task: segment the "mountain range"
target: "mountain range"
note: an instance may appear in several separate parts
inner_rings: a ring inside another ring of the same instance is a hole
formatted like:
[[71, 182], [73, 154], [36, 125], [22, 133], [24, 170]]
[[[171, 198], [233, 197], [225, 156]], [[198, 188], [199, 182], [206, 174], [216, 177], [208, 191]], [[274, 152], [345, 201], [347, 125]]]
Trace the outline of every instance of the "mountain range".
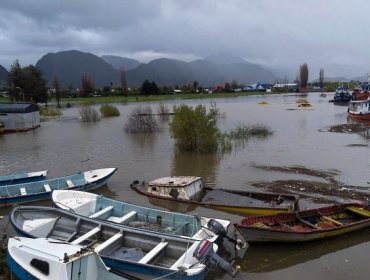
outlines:
[[57, 75], [62, 86], [67, 86], [71, 85], [76, 87], [80, 86], [81, 76], [86, 74], [91, 76], [98, 87], [114, 85], [119, 83], [119, 69], [123, 66], [129, 86], [140, 86], [144, 80], [154, 81], [158, 85], [166, 85], [170, 86], [190, 84], [196, 81], [201, 85], [206, 87], [235, 80], [241, 83], [266, 82], [272, 82], [276, 79], [272, 72], [256, 64], [250, 63], [238, 57], [227, 55], [211, 56], [204, 59], [200, 59], [190, 62], [186, 62], [178, 60], [165, 58], [156, 59], [148, 63], [139, 63], [138, 61], [117, 56], [106, 56], [99, 57], [93, 54], [73, 50], [46, 54], [35, 64], [43, 73], [45, 79], [50, 83], [55, 75]]
[[[35, 65], [42, 71], [42, 74], [50, 86], [55, 75], [58, 77], [60, 84], [64, 87], [71, 86], [76, 87], [80, 87], [82, 74], [91, 76], [97, 87], [109, 86], [119, 84], [120, 78], [120, 69], [124, 68], [129, 86], [140, 86], [144, 80], [154, 81], [157, 85], [161, 85], [173, 86], [178, 85], [191, 84], [196, 80], [200, 86], [206, 87], [223, 84], [234, 80], [240, 83], [247, 84], [261, 82], [268, 82], [272, 83], [276, 81], [278, 76], [277, 71], [266, 68], [260, 65], [249, 62], [240, 57], [235, 56], [228, 54], [222, 54], [212, 55], [202, 59], [198, 59], [190, 62], [186, 62], [174, 59], [162, 58], [153, 60], [148, 63], [141, 63], [134, 59], [111, 55], [104, 55], [100, 57], [93, 54], [74, 50], [53, 53], [49, 53], [40, 58]], [[0, 65], [0, 83], [6, 83], [8, 75], [8, 71]], [[324, 81], [346, 81], [351, 80], [344, 77], [328, 78], [327, 76]], [[365, 81], [368, 77], [356, 77], [355, 80]]]

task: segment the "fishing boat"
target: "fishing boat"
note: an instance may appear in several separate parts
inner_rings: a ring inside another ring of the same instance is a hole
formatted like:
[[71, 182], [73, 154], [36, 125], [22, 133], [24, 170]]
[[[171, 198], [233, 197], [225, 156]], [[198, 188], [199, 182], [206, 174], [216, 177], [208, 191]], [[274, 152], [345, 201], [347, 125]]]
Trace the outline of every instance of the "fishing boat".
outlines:
[[353, 92], [352, 93], [352, 100], [367, 100], [370, 96], [370, 73], [366, 74], [368, 75], [367, 81], [362, 83], [361, 85], [356, 86]]
[[294, 213], [279, 214], [271, 216], [247, 217], [235, 225], [242, 234], [248, 243], [303, 242], [323, 239], [341, 235], [365, 228], [370, 226], [370, 208], [361, 204], [342, 204], [307, 210]]
[[13, 204], [18, 203], [16, 204], [50, 198], [52, 190], [61, 189], [73, 189], [87, 191], [92, 190], [104, 185], [117, 169], [115, 168], [106, 168], [102, 169], [99, 169], [82, 172], [67, 176], [35, 182], [0, 186], [0, 207], [4, 207]]
[[298, 207], [298, 196], [294, 195], [258, 192], [253, 192], [234, 190], [210, 188], [205, 186], [201, 177], [189, 176], [175, 176], [173, 177], [164, 177], [153, 180], [149, 182], [140, 182], [136, 180], [131, 184], [131, 188], [142, 194], [151, 197], [199, 205], [241, 215], [249, 215], [253, 214], [262, 215], [270, 215], [278, 213], [290, 212], [295, 211]]
[[[112, 199], [96, 194], [78, 191], [68, 190], [56, 190], [52, 192], [52, 200], [54, 205], [62, 209], [84, 216], [94, 219], [99, 219], [135, 228], [143, 229], [186, 237], [199, 240], [206, 238], [213, 238], [215, 242], [219, 234], [223, 238], [227, 233], [230, 224], [230, 220], [214, 219], [211, 218], [166, 211], [132, 204]], [[234, 240], [236, 244], [241, 241]]]
[[32, 182], [45, 180], [47, 176], [47, 170], [43, 171], [33, 172], [24, 173], [20, 173], [5, 175], [0, 175], [0, 186], [9, 185]]
[[105, 266], [100, 257], [92, 250], [83, 246], [71, 244], [52, 239], [44, 238], [33, 239], [24, 237], [14, 237], [8, 239], [7, 252], [7, 262], [12, 272], [21, 280], [39, 279], [42, 280], [54, 279], [63, 280], [73, 280], [77, 279], [82, 280], [121, 280], [138, 279], [136, 278], [128, 277], [124, 274], [113, 270]]
[[335, 105], [348, 105], [352, 97], [348, 89], [348, 87], [344, 86], [343, 83], [337, 87], [335, 92], [333, 101]]
[[349, 104], [348, 109], [348, 113], [351, 118], [359, 120], [370, 120], [370, 96], [367, 100], [351, 101]]
[[144, 277], [174, 279], [202, 279], [207, 275], [209, 265], [216, 265], [235, 277], [237, 272], [232, 263], [227, 262], [217, 254], [218, 246], [208, 239], [202, 241], [144, 230], [140, 230], [124, 226], [96, 220], [75, 214], [71, 212], [56, 208], [36, 206], [19, 206], [12, 209], [9, 215], [9, 219], [15, 230], [19, 235], [34, 238], [50, 238], [75, 245], [81, 245], [93, 249], [102, 259], [105, 265], [113, 269], [141, 279]]

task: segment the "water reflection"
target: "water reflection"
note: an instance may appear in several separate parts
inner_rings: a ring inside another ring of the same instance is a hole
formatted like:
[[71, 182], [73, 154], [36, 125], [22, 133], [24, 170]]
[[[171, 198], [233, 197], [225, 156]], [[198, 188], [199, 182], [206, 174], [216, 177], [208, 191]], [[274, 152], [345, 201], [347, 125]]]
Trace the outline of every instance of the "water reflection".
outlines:
[[196, 176], [203, 177], [205, 183], [209, 186], [213, 186], [216, 181], [217, 177], [217, 170], [222, 159], [222, 155], [214, 153], [205, 154], [186, 153], [175, 150], [171, 167], [171, 176]]
[[248, 247], [243, 259], [239, 259], [238, 262], [241, 266], [243, 272], [253, 272], [258, 273], [269, 272], [286, 268], [312, 260], [318, 259], [326, 255], [331, 254], [370, 241], [370, 229], [361, 231], [338, 237], [325, 240], [298, 244], [282, 244], [256, 245]]

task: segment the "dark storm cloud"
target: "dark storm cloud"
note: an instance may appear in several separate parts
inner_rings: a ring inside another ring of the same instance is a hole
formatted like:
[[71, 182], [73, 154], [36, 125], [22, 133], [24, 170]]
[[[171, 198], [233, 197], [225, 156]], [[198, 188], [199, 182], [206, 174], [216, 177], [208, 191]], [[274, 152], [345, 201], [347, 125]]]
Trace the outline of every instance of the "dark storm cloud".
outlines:
[[[17, 57], [22, 64], [35, 63], [44, 54], [62, 50], [75, 49], [94, 53], [98, 55], [105, 54], [123, 55], [145, 61], [163, 56], [188, 60], [221, 52], [228, 52], [254, 62], [279, 69], [286, 69], [294, 73], [302, 63], [308, 62], [312, 73], [323, 67], [330, 70], [333, 75], [358, 75], [370, 70], [370, 53], [367, 49], [367, 35], [370, 25], [367, 12], [370, 6], [370, 2], [363, 0], [346, 1], [332, 0], [237, 0], [231, 1], [199, 0], [138, 0], [134, 1], [112, 0], [78, 1], [66, 0], [62, 1], [44, 0], [6, 0], [1, 3], [0, 16], [0, 64], [8, 67]], [[344, 68], [348, 73], [342, 73]]]

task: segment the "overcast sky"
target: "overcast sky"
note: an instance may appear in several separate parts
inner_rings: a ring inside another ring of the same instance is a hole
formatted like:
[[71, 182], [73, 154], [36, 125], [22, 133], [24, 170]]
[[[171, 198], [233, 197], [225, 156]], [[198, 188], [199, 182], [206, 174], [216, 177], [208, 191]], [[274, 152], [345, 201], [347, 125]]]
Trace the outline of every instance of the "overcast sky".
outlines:
[[110, 54], [134, 58], [142, 62], [147, 62], [155, 58], [166, 57], [188, 61], [219, 53], [228, 53], [242, 57], [247, 60], [267, 66], [289, 75], [297, 73], [300, 63], [308, 63], [311, 79], [318, 78], [319, 68], [324, 68], [326, 77], [333, 76], [345, 76], [350, 77], [364, 75], [370, 71], [370, 0], [364, 0], [222, 0], [96, 0], [2, 0], [0, 6], [0, 64], [7, 68], [18, 58], [22, 66], [35, 63], [46, 53], [72, 49], [93, 53], [97, 55]]

